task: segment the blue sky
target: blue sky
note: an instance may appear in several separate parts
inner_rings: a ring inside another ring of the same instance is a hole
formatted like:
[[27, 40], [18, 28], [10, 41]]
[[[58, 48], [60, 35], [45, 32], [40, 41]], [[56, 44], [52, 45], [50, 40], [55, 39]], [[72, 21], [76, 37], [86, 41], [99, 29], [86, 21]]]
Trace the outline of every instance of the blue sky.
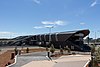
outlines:
[[50, 30], [46, 27], [50, 27], [52, 26], [55, 28], [52, 28], [52, 32], [58, 32], [74, 30], [89, 29], [91, 32], [90, 37], [94, 37], [95, 31], [97, 35], [97, 37], [100, 37], [100, 0], [0, 0], [0, 38], [10, 38], [22, 35], [30, 35], [48, 33], [49, 31]]

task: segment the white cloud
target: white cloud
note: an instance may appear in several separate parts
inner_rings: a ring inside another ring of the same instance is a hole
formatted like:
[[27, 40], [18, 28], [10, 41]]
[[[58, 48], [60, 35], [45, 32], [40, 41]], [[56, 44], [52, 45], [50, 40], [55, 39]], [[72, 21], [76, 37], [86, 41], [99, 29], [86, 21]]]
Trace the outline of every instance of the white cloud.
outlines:
[[52, 28], [57, 27], [52, 25], [51, 25], [47, 25], [43, 27], [48, 28]]
[[35, 4], [40, 4], [40, 1], [38, 0], [33, 0], [33, 2], [37, 3]]
[[95, 0], [90, 6], [90, 7], [94, 7], [97, 3], [97, 0]]
[[38, 26], [33, 27], [36, 29], [46, 28], [49, 27], [47, 28], [52, 27], [53, 27], [53, 28], [58, 26], [62, 26], [65, 25], [65, 22], [60, 20], [56, 21], [52, 21], [54, 22], [48, 21], [44, 21], [40, 22], [44, 25]]
[[36, 26], [33, 28], [38, 29], [45, 28], [42, 26]]
[[43, 26], [36, 26], [33, 28], [38, 29], [47, 28], [51, 28], [52, 27], [53, 28], [57, 26], [49, 25], [45, 25]]
[[83, 22], [81, 22], [80, 25], [85, 25], [85, 23]]
[[54, 22], [46, 21], [42, 21], [41, 23], [46, 25], [50, 24], [54, 24], [52, 25], [56, 24]]
[[2, 32], [1, 30], [0, 34], [0, 38], [10, 38], [15, 37], [16, 33], [17, 34], [19, 33], [9, 32], [4, 31]]
[[41, 23], [45, 25], [61, 25], [59, 26], [64, 25], [65, 25], [65, 22], [60, 20], [52, 22], [50, 21], [42, 21]]
[[1, 35], [6, 35], [15, 34], [17, 33], [9, 32], [0, 32]]
[[59, 20], [54, 23], [57, 25], [65, 25], [64, 21], [61, 21]]

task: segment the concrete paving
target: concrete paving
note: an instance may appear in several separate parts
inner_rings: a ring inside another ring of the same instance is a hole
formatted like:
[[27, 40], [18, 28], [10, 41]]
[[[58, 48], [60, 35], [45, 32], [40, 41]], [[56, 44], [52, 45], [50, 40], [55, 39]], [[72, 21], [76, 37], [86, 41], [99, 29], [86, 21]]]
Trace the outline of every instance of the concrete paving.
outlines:
[[82, 62], [78, 61], [76, 62], [61, 62], [58, 64], [56, 64], [52, 67], [84, 67], [84, 66], [86, 62], [87, 61], [80, 61]]
[[[33, 66], [38, 67], [42, 67], [40, 66], [45, 67], [84, 67], [84, 66], [88, 61], [90, 57], [90, 55], [71, 55], [69, 56], [63, 56], [56, 60], [50, 61], [44, 60], [46, 61], [33, 61], [29, 63], [26, 63], [28, 64], [21, 66], [24, 67], [32, 67]], [[56, 62], [55, 63], [55, 61], [56, 61]]]
[[59, 62], [52, 67], [84, 67], [84, 66], [88, 61], [90, 57], [89, 55], [73, 55], [69, 56], [63, 56], [55, 61]]
[[9, 67], [34, 67], [32, 66], [37, 67], [84, 67], [84, 66], [88, 61], [90, 59], [90, 55], [70, 55], [62, 56], [59, 58], [52, 58], [53, 60], [52, 61], [48, 60], [47, 56], [46, 58], [47, 52], [46, 51], [44, 52], [37, 52], [31, 53], [20, 55], [17, 57], [17, 63], [12, 66]]
[[9, 67], [21, 67], [21, 66], [26, 64], [32, 61], [39, 61], [48, 60], [48, 58], [46, 56], [46, 52], [35, 52], [33, 53], [25, 54], [17, 56], [17, 59], [16, 64], [15, 64]]
[[38, 61], [47, 60], [47, 58], [46, 57], [38, 56], [37, 57], [27, 56], [28, 57], [24, 56], [26, 57], [18, 56], [17, 61], [18, 62], [14, 65], [10, 67], [21, 67], [21, 66], [26, 64], [32, 61]]

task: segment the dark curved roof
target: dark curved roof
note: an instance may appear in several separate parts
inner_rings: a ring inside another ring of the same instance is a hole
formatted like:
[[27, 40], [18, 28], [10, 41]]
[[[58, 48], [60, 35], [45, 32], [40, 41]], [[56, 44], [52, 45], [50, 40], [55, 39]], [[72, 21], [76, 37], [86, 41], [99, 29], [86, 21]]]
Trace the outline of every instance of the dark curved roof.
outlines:
[[88, 35], [89, 35], [90, 31], [88, 29], [86, 30], [80, 30], [75, 33], [83, 33], [84, 35], [84, 37]]
[[85, 35], [83, 37], [87, 36], [90, 32], [89, 30], [78, 30], [76, 31], [72, 31], [62, 32], [58, 32], [49, 34], [35, 35], [37, 39], [37, 41], [49, 41], [49, 35], [51, 38], [50, 37], [51, 41], [65, 41], [70, 38], [76, 34], [77, 34], [81, 33]]
[[78, 30], [72, 31], [60, 32], [57, 34], [73, 34], [78, 33], [82, 33], [86, 36], [91, 32], [87, 29], [85, 30]]
[[59, 32], [48, 34], [46, 34], [34, 35], [30, 36], [32, 37], [28, 36], [22, 36], [14, 38], [15, 39], [19, 40], [23, 40], [32, 38], [37, 41], [49, 41], [49, 34], [51, 36], [51, 41], [65, 41], [70, 38], [76, 34], [83, 33], [85, 35], [83, 37], [87, 36], [90, 32], [88, 29], [86, 30], [81, 30], [71, 31], [63, 32]]
[[54, 33], [57, 34], [58, 38], [58, 41], [65, 41], [76, 34], [83, 33], [85, 35], [83, 37], [87, 36], [90, 32], [89, 30], [79, 30], [75, 31], [70, 31], [64, 32]]

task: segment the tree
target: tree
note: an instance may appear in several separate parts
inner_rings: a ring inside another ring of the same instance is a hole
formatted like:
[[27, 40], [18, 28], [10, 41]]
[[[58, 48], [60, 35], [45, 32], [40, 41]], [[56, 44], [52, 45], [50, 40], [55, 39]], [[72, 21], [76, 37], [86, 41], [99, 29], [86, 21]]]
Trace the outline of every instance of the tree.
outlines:
[[67, 50], [69, 54], [71, 51], [70, 49], [67, 45], [65, 48], [64, 46], [64, 51], [66, 51]]
[[68, 51], [68, 46], [65, 46], [64, 49], [65, 52]]
[[95, 41], [100, 42], [100, 38], [99, 38]]
[[91, 55], [93, 56], [95, 52], [95, 45], [93, 44], [91, 48]]
[[87, 43], [90, 42], [94, 42], [93, 38], [91, 38], [87, 37], [84, 41]]
[[97, 67], [96, 54], [96, 52], [95, 47], [97, 47], [93, 44], [91, 48], [91, 63], [92, 67]]
[[100, 63], [100, 46], [97, 50], [96, 54], [96, 58], [97, 64]]
[[64, 49], [60, 48], [60, 53], [63, 54], [63, 50]]
[[46, 47], [46, 51], [48, 51], [49, 50], [47, 46]]
[[70, 52], [71, 54], [71, 49], [69, 48], [67, 48], [69, 54]]
[[54, 51], [55, 53], [55, 49], [53, 44], [51, 44], [50, 51], [53, 55]]
[[27, 46], [26, 53], [29, 53], [29, 48]]
[[16, 46], [14, 50], [15, 51], [15, 55], [19, 54], [18, 53], [18, 50]]
[[65, 53], [68, 47], [66, 45], [64, 48]]

